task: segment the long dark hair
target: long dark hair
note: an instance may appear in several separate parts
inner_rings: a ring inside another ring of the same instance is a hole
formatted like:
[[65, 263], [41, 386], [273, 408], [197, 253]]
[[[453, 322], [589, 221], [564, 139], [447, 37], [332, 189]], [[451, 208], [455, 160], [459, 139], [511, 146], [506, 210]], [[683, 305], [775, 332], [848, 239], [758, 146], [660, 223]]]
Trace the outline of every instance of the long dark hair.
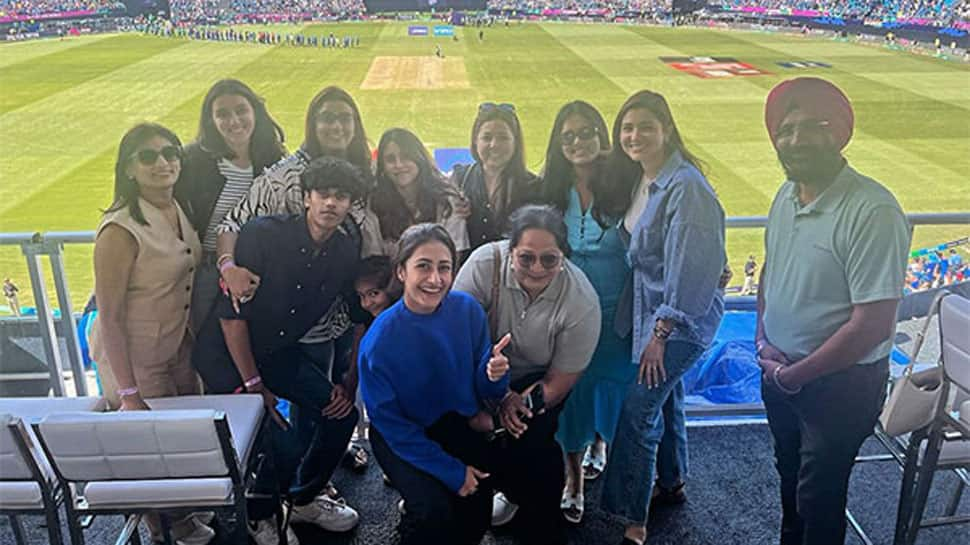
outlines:
[[619, 144], [623, 118], [632, 109], [646, 109], [652, 113], [668, 132], [668, 137], [665, 143], [665, 159], [675, 151], [679, 151], [685, 160], [703, 173], [706, 168], [705, 164], [687, 149], [675, 123], [669, 106], [664, 97], [658, 93], [647, 90], [642, 90], [629, 97], [621, 107], [615, 119], [612, 130], [612, 138], [615, 145], [609, 155], [607, 176], [596, 183], [606, 184], [605, 188], [599, 188], [600, 194], [608, 197], [609, 201], [604, 207], [612, 217], [620, 217], [625, 214], [632, 202], [632, 193], [644, 173], [641, 164], [629, 158]]
[[302, 147], [313, 159], [321, 155], [323, 151], [316, 137], [316, 118], [323, 103], [329, 101], [338, 101], [343, 102], [349, 106], [353, 112], [355, 126], [354, 135], [349, 144], [344, 158], [367, 173], [371, 173], [371, 155], [359, 109], [352, 97], [348, 92], [337, 86], [330, 86], [321, 90], [311, 101], [306, 114], [304, 139]]
[[[381, 237], [391, 240], [397, 240], [406, 228], [415, 223], [416, 219], [433, 222], [438, 221], [437, 215], [439, 210], [443, 211], [444, 217], [451, 215], [452, 207], [448, 197], [458, 197], [459, 193], [451, 184], [446, 181], [434, 162], [428, 150], [414, 133], [402, 128], [392, 128], [384, 133], [379, 142], [377, 158], [377, 182], [370, 198], [371, 209], [380, 220]], [[418, 206], [421, 218], [414, 218], [393, 182], [385, 173], [384, 153], [390, 143], [396, 144], [400, 149], [403, 156], [416, 163], [418, 170], [417, 178], [414, 183], [418, 184]]]
[[[541, 187], [542, 201], [551, 205], [563, 212], [569, 207], [569, 191], [574, 186], [576, 179], [574, 167], [564, 156], [561, 136], [562, 128], [569, 117], [577, 115], [589, 122], [597, 131], [600, 142], [600, 155], [594, 164], [596, 171], [596, 178], [605, 175], [606, 158], [610, 148], [609, 132], [602, 116], [595, 107], [584, 101], [578, 100], [567, 103], [559, 111], [552, 127], [543, 167]], [[608, 221], [601, 212], [599, 202], [609, 200], [594, 192], [592, 216], [600, 223], [605, 225]], [[591, 184], [591, 189], [604, 190], [603, 185]]]
[[214, 100], [223, 96], [232, 95], [240, 96], [248, 102], [254, 113], [254, 126], [249, 146], [250, 158], [252, 162], [254, 175], [258, 176], [264, 169], [280, 160], [286, 153], [284, 145], [285, 137], [283, 129], [272, 117], [267, 110], [264, 99], [258, 95], [244, 83], [235, 79], [223, 79], [213, 85], [204, 98], [200, 118], [197, 140], [201, 148], [219, 158], [233, 159], [234, 155], [217, 129], [213, 117]]
[[149, 225], [143, 214], [139, 204], [140, 189], [138, 183], [126, 173], [127, 168], [131, 161], [135, 160], [133, 156], [138, 148], [147, 141], [157, 136], [168, 140], [172, 145], [181, 148], [181, 142], [174, 132], [159, 124], [146, 122], [136, 125], [127, 131], [121, 141], [115, 167], [114, 194], [111, 206], [103, 212], [106, 214], [127, 207], [132, 218], [141, 225]]
[[473, 124], [471, 134], [471, 153], [476, 163], [481, 163], [481, 159], [477, 151], [477, 137], [482, 125], [490, 121], [501, 121], [507, 125], [513, 134], [515, 141], [513, 155], [503, 172], [503, 177], [508, 180], [523, 180], [532, 178], [526, 166], [523, 132], [517, 115], [512, 108], [493, 105], [488, 107], [480, 106]]

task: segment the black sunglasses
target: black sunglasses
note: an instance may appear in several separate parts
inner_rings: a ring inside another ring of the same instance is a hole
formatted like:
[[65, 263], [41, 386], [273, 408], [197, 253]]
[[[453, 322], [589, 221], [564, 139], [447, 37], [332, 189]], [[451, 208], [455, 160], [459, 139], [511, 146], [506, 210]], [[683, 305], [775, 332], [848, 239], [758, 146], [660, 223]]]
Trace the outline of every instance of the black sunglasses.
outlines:
[[479, 112], [481, 113], [490, 111], [496, 109], [502, 110], [511, 113], [515, 113], [516, 111], [514, 104], [508, 103], [504, 103], [484, 102], [479, 105]]
[[516, 257], [519, 266], [525, 269], [531, 269], [537, 260], [544, 269], [549, 270], [556, 268], [560, 263], [563, 256], [557, 253], [549, 253], [540, 255], [538, 258], [533, 253], [519, 253]]
[[155, 164], [160, 156], [164, 158], [168, 162], [173, 162], [181, 159], [181, 149], [173, 145], [167, 145], [158, 150], [148, 148], [140, 150], [133, 155], [143, 166], [151, 166]]
[[560, 135], [561, 141], [563, 145], [573, 145], [577, 140], [588, 141], [598, 135], [598, 129], [594, 126], [587, 126], [575, 132], [573, 131], [568, 131]]

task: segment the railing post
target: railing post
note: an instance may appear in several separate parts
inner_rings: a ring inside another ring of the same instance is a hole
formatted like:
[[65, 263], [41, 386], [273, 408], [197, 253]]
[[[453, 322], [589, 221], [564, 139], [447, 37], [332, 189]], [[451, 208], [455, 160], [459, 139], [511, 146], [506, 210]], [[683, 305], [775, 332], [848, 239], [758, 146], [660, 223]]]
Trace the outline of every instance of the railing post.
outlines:
[[61, 312], [61, 320], [64, 327], [64, 334], [67, 351], [75, 384], [76, 396], [87, 396], [88, 392], [77, 329], [77, 325], [75, 321], [65, 274], [63, 252], [63, 244], [59, 242], [45, 243], [48, 248], [55, 288]]
[[44, 245], [38, 235], [33, 242], [23, 243], [21, 247], [26, 260], [31, 281], [41, 338], [50, 376], [50, 384], [55, 396], [62, 397], [66, 395], [65, 383], [63, 378], [58, 339], [54, 324], [40, 263], [41, 256], [45, 254], [43, 247]]

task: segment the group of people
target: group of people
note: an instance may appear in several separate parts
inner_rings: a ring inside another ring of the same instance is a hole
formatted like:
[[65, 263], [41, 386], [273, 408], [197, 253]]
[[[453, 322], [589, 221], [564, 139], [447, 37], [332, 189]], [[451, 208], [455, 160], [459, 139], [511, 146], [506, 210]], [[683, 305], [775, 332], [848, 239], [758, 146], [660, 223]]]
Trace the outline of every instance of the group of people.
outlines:
[[963, 257], [956, 248], [951, 248], [945, 253], [939, 250], [931, 251], [928, 255], [913, 257], [907, 268], [904, 289], [907, 293], [930, 289], [961, 282], [967, 280], [970, 273]]
[[932, 21], [937, 26], [945, 26], [966, 19], [966, 10], [961, 7], [961, 3], [949, 0], [776, 0], [723, 0], [719, 3], [724, 9], [733, 10], [749, 7], [754, 7], [783, 10], [806, 10], [818, 12], [824, 15], [847, 18], [886, 21]]
[[301, 21], [308, 17], [319, 18], [354, 18], [366, 13], [365, 3], [361, 0], [233, 0], [226, 2], [215, 0], [172, 0], [171, 7], [173, 20], [180, 23], [189, 22], [254, 22], [266, 22]]
[[184, 23], [174, 26], [163, 20], [159, 20], [142, 26], [143, 32], [152, 35], [185, 39], [270, 45], [284, 45], [294, 47], [329, 48], [348, 48], [360, 46], [360, 37], [355, 35], [346, 35], [338, 37], [331, 32], [328, 36], [318, 35], [306, 35], [298, 33], [285, 33], [265, 31], [239, 31], [232, 28], [223, 28], [203, 26], [195, 26], [190, 23]]
[[[603, 508], [624, 524], [623, 544], [643, 544], [650, 504], [684, 502], [689, 463], [682, 377], [705, 351], [720, 323], [727, 279], [724, 212], [700, 160], [685, 144], [666, 98], [646, 89], [627, 98], [609, 127], [595, 106], [580, 100], [563, 105], [553, 122], [541, 173], [526, 169], [522, 128], [514, 104], [480, 103], [470, 130], [471, 164], [457, 165], [449, 178], [439, 171], [418, 135], [405, 128], [390, 128], [380, 137], [373, 163], [361, 112], [347, 90], [325, 87], [309, 103], [299, 147], [287, 154], [283, 134], [263, 99], [238, 80], [216, 82], [203, 100], [197, 137], [187, 145], [162, 125], [141, 123], [124, 134], [115, 165], [115, 196], [97, 231], [94, 259], [98, 315], [91, 348], [109, 404], [122, 410], [147, 410], [150, 397], [214, 393], [258, 393], [272, 417], [259, 450], [268, 456], [256, 480], [260, 499], [249, 500], [250, 533], [258, 544], [297, 543], [290, 528], [277, 519], [280, 492], [292, 501], [288, 520], [346, 532], [360, 519], [330, 482], [361, 416], [355, 406], [358, 387], [367, 410], [371, 450], [402, 501], [401, 544], [478, 544], [490, 524], [506, 524], [529, 545], [566, 544], [566, 521], [580, 523], [585, 508], [583, 480], [604, 475]], [[892, 310], [900, 296], [910, 236], [904, 215], [889, 191], [851, 168], [841, 154], [852, 133], [853, 115], [848, 99], [828, 81], [802, 77], [779, 84], [768, 97], [764, 120], [787, 177], [772, 206], [759, 288], [758, 345], [764, 392], [782, 483], [782, 544], [841, 544], [845, 493], [854, 454], [874, 425], [885, 383]], [[182, 545], [206, 543], [212, 537], [211, 518], [192, 513], [179, 519], [172, 532]], [[289, 422], [275, 412], [279, 397], [291, 402]]]

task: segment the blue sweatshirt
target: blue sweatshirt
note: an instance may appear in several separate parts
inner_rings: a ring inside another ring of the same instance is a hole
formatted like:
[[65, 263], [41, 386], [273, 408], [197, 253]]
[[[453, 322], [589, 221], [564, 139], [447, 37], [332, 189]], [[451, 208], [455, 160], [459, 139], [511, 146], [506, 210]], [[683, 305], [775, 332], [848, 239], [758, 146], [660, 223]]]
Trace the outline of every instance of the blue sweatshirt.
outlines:
[[360, 387], [369, 417], [395, 454], [417, 468], [435, 477], [456, 493], [465, 482], [466, 464], [445, 452], [439, 444], [427, 438], [425, 430], [447, 413], [454, 412], [470, 417], [477, 413], [484, 399], [501, 398], [508, 389], [508, 373], [498, 383], [487, 380], [487, 365], [492, 349], [486, 316], [480, 304], [466, 293], [452, 291], [445, 297], [437, 310], [430, 314], [416, 314], [407, 309], [402, 299], [378, 316], [362, 340], [359, 352]]

